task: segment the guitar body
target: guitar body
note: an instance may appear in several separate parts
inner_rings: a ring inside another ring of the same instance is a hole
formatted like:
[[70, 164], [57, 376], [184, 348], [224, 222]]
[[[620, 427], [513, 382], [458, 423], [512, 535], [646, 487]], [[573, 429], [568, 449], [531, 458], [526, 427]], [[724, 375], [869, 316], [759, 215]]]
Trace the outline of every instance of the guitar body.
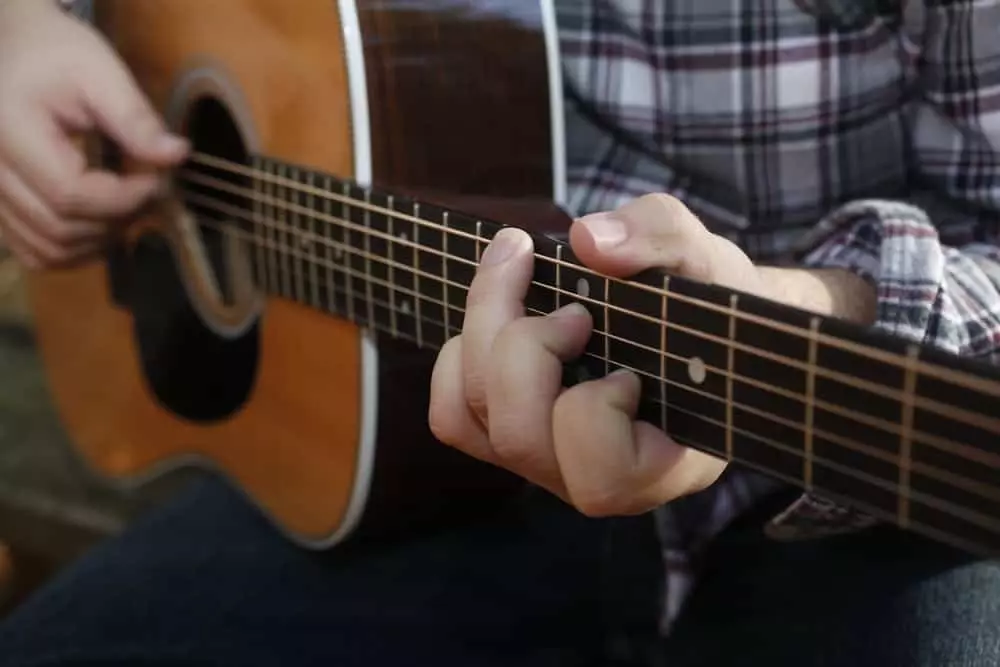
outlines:
[[[39, 343], [51, 392], [74, 447], [93, 470], [125, 484], [138, 484], [178, 465], [203, 466], [223, 473], [290, 538], [309, 547], [328, 547], [364, 529], [400, 531], [462, 511], [480, 511], [519, 486], [513, 478], [435, 442], [426, 424], [428, 387], [435, 353], [406, 342], [388, 341], [289, 299], [267, 296], [253, 317], [238, 323], [209, 321], [190, 299], [199, 289], [179, 267], [178, 240], [166, 232], [162, 214], [149, 213], [105, 260], [76, 269], [31, 276], [29, 283]], [[560, 231], [567, 221], [552, 205], [561, 198], [561, 109], [552, 7], [527, 0], [511, 0], [481, 11], [476, 0], [404, 3], [375, 0], [97, 0], [96, 21], [168, 123], [191, 138], [196, 151], [236, 160], [253, 152], [399, 192], [419, 193], [501, 221], [516, 210], [516, 224]]]

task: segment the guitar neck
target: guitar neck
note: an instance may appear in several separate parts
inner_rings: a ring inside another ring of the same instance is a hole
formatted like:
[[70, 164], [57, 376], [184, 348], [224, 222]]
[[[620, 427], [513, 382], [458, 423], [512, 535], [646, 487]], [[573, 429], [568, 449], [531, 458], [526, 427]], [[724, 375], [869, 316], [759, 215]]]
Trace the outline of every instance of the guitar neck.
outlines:
[[[644, 390], [638, 417], [662, 428], [677, 441], [860, 508], [880, 518], [977, 552], [1000, 548], [1000, 420], [993, 416], [1000, 402], [1000, 374], [996, 370], [834, 319], [805, 312], [745, 293], [650, 271], [625, 281], [604, 277], [582, 266], [566, 243], [536, 234], [534, 277], [524, 303], [528, 314], [545, 314], [574, 301], [586, 306], [594, 317], [594, 330], [583, 357], [566, 369], [568, 383], [601, 376], [624, 367], [639, 375]], [[259, 288], [424, 348], [437, 349], [461, 330], [466, 293], [482, 253], [501, 225], [410, 199], [373, 191], [327, 175], [259, 156], [238, 186], [205, 170], [187, 177], [188, 204], [206, 219], [226, 217], [241, 223], [228, 231], [246, 237]]]

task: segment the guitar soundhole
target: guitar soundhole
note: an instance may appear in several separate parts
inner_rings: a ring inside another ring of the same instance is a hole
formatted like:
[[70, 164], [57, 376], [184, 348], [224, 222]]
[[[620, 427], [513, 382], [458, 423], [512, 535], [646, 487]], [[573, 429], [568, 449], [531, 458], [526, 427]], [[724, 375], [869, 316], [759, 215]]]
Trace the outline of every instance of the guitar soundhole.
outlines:
[[[127, 259], [120, 256], [111, 266], [115, 294], [125, 295], [125, 305], [131, 310], [143, 367], [149, 388], [163, 406], [182, 418], [198, 422], [210, 422], [228, 418], [246, 402], [255, 382], [259, 349], [259, 330], [256, 322], [238, 335], [222, 334], [208, 327], [192, 306], [168, 242], [157, 233], [148, 233], [137, 241]], [[239, 171], [208, 168], [199, 156], [210, 156], [234, 165], [247, 164], [247, 154], [240, 136], [224, 107], [213, 99], [202, 99], [192, 106], [186, 127], [193, 149], [193, 159], [176, 173], [178, 191], [199, 223], [207, 254], [226, 300], [231, 299], [232, 289], [223, 266], [223, 225], [230, 224], [238, 229], [243, 224], [219, 213], [229, 208], [246, 211], [252, 210], [240, 194], [251, 186]]]

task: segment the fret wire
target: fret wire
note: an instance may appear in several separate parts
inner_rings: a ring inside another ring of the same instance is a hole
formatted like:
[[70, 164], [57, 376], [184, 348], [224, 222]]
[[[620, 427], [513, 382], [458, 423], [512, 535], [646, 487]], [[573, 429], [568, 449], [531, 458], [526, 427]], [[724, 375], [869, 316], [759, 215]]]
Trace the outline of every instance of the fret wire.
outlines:
[[477, 221], [476, 224], [475, 244], [476, 250], [476, 265], [481, 264], [482, 250], [481, 243], [483, 239], [481, 231], [483, 225], [482, 221]]
[[[900, 356], [863, 344], [841, 339], [821, 333], [817, 334], [821, 343], [866, 356], [870, 358], [903, 367], [906, 362]], [[964, 375], [949, 368], [922, 362], [917, 372], [946, 381], [959, 382], [972, 382], [979, 386], [979, 390], [994, 396], [1000, 397], [1000, 387], [988, 380]], [[759, 317], [748, 313], [740, 316], [763, 326], [795, 335], [806, 336], [809, 332], [796, 326]], [[205, 154], [195, 154], [193, 158], [206, 164], [215, 164], [221, 169], [240, 174], [252, 174], [252, 170], [235, 163]], [[678, 294], [674, 298], [705, 308], [725, 312], [725, 308], [700, 299]], [[245, 192], [243, 188], [235, 188], [224, 182], [197, 174], [192, 174], [192, 180], [204, 182], [214, 181], [220, 189], [226, 189], [230, 191]], [[620, 281], [637, 289], [655, 292], [658, 288], [632, 281]], [[572, 266], [576, 270], [596, 276], [605, 277], [592, 269], [582, 266]], [[424, 220], [410, 220], [416, 224], [438, 227], [435, 223]], [[457, 230], [449, 230], [453, 234], [474, 238], [471, 234]], [[319, 195], [325, 197], [338, 197], [333, 192], [320, 192]], [[551, 258], [535, 254], [538, 260], [553, 262]], [[276, 180], [282, 180], [270, 174], [263, 174]], [[368, 203], [365, 208], [373, 209], [377, 208]], [[483, 224], [480, 220], [476, 228]]]
[[[374, 315], [373, 292], [373, 275], [371, 267], [371, 261], [372, 255], [370, 246], [371, 236], [371, 220], [370, 215], [371, 211], [366, 207], [363, 214], [364, 226], [366, 233], [364, 234], [363, 245], [365, 253], [364, 258], [365, 271], [364, 269], [365, 292], [367, 304], [367, 317], [368, 321], [372, 326], [377, 322]], [[364, 198], [365, 204], [370, 204], [370, 191], [366, 188], [364, 191]], [[388, 243], [392, 242], [390, 236]]]
[[555, 311], [562, 307], [560, 296], [563, 291], [561, 278], [562, 256], [563, 246], [559, 244], [556, 248], [556, 255], [557, 263], [555, 267], [555, 283], [556, 289], [554, 294], [555, 298]]
[[[302, 299], [304, 295], [303, 259], [301, 256], [293, 261], [294, 281], [295, 288], [298, 299]], [[291, 230], [297, 230], [301, 229], [301, 215], [300, 211], [296, 210], [290, 214], [290, 226]], [[301, 172], [293, 166], [290, 170], [290, 177], [294, 177], [297, 182], [301, 179]], [[298, 243], [304, 242], [300, 233]], [[294, 243], [294, 239], [289, 239], [290, 246]]]
[[[848, 468], [848, 472], [851, 472], [853, 471], [850, 471]], [[947, 504], [949, 503], [944, 503]], [[919, 501], [919, 498], [918, 499]]]
[[[815, 386], [816, 375], [814, 370], [816, 365], [818, 353], [818, 337], [814, 335], [809, 339], [808, 357], [810, 369], [807, 371], [806, 384], [804, 445], [803, 478], [806, 484], [806, 489], [812, 491], [813, 473], [812, 464], [814, 453], [814, 430]], [[815, 334], [819, 332], [821, 322], [817, 316], [810, 319], [810, 330]]]
[[[336, 306], [335, 297], [335, 274], [336, 250], [334, 250], [332, 256], [329, 245], [323, 255], [331, 260], [326, 267], [325, 275], [327, 294], [327, 306], [330, 311], [334, 311]], [[332, 200], [324, 197], [322, 206], [325, 214], [330, 215], [332, 210]], [[332, 188], [331, 178], [327, 175], [324, 179], [324, 185], [327, 190]]]
[[[344, 253], [341, 262], [345, 272], [345, 278], [347, 298], [348, 316], [350, 320], [354, 320], [358, 317], [355, 311], [355, 297], [354, 278], [352, 268], [350, 263], [351, 259], [351, 255], [349, 251]], [[342, 218], [345, 222], [350, 220], [347, 201], [350, 192], [350, 188], [349, 184], [345, 182], [342, 187], [343, 188], [344, 200], [342, 204]], [[343, 233], [344, 247], [349, 249], [351, 245], [349, 241], [350, 234], [345, 225]], [[367, 321], [371, 322], [370, 316]]]
[[[269, 248], [268, 252], [269, 280], [268, 285], [272, 293], [280, 294], [280, 276], [278, 268], [278, 262], [277, 251], [273, 248]], [[265, 206], [266, 215], [266, 219], [273, 220], [275, 215], [275, 211], [272, 202], [276, 201], [275, 192], [276, 186], [273, 181], [266, 179], [266, 190], [268, 202]], [[268, 238], [272, 239], [277, 232], [269, 225], [265, 225], [266, 233]]]
[[[881, 487], [887, 487], [890, 483], [865, 473], [856, 471], [831, 461], [817, 457], [816, 462], [839, 471], [843, 474], [850, 475]], [[795, 449], [772, 439], [766, 438], [745, 429], [736, 429], [739, 433], [765, 443], [771, 446], [793, 454], [800, 455]], [[944, 511], [955, 513], [965, 511], [961, 507], [948, 501], [943, 501], [931, 497], [915, 499], [939, 507]], [[720, 426], [720, 422], [678, 406], [672, 406], [677, 410], [706, 422]], [[679, 383], [674, 383], [681, 388], [691, 391], [698, 391]], [[969, 520], [975, 522], [977, 518], [973, 515]], [[989, 520], [989, 517], [982, 517], [983, 520]], [[638, 369], [633, 369], [640, 373]]]
[[898, 519], [899, 525], [903, 528], [909, 527], [910, 521], [910, 504], [911, 486], [910, 479], [912, 460], [912, 432], [914, 416], [914, 397], [916, 388], [917, 374], [916, 368], [920, 351], [919, 347], [911, 344], [907, 347], [906, 356], [909, 363], [906, 369], [904, 380], [904, 399], [902, 403], [900, 448], [898, 469], [899, 467]]
[[669, 284], [670, 280], [669, 276], [663, 275], [663, 291], [661, 295], [660, 350], [659, 360], [660, 362], [660, 368], [659, 377], [664, 381], [659, 382], [661, 409], [661, 428], [666, 431], [667, 425], [667, 404], [666, 389], [667, 369], [666, 365], [667, 357], [667, 330], [668, 300]]
[[[320, 303], [319, 291], [318, 262], [319, 257], [317, 248], [317, 244], [310, 242], [309, 246], [313, 260], [310, 264], [309, 271], [311, 285], [310, 302], [314, 307], [319, 307]], [[312, 216], [308, 216], [309, 233], [314, 237], [318, 235], [316, 227], [316, 219]], [[315, 182], [315, 174], [310, 170], [307, 174], [307, 185], [314, 190]], [[309, 194], [309, 209], [316, 209], [315, 194]]]
[[[971, 551], [986, 549], [983, 545], [954, 535], [920, 522], [913, 522], [910, 526], [926, 535], [951, 544], [957, 547]], [[831, 499], [848, 505], [852, 504], [860, 510], [874, 517], [890, 522], [895, 519], [893, 513], [861, 500], [854, 499], [844, 495], [830, 491], [825, 491], [825, 495]], [[795, 486], [799, 485], [799, 480], [750, 461], [741, 461], [742, 465]], [[694, 448], [710, 449], [696, 440], [689, 438], [674, 437], [675, 441], [682, 445]]]
[[610, 347], [611, 335], [610, 337], [611, 321], [609, 308], [607, 304], [610, 303], [610, 281], [606, 278], [604, 281], [604, 299], [605, 305], [603, 310], [604, 316], [604, 330], [607, 335], [604, 336], [605, 376], [611, 373], [610, 362], [611, 354]]
[[[848, 439], [842, 438], [833, 434], [827, 434], [826, 437], [839, 444], [867, 453], [872, 454], [872, 451], [863, 445], [859, 446], [855, 443], [851, 443]], [[742, 409], [753, 412], [772, 420], [786, 423], [795, 428], [800, 428], [801, 426], [790, 421], [757, 409], [750, 406], [740, 406]], [[719, 400], [717, 396], [675, 381], [665, 380], [665, 382], [683, 390], [700, 394], [715, 400]], [[846, 472], [843, 474], [850, 474], [850, 469], [831, 462], [827, 462], [823, 459], [816, 457], [814, 462], [824, 462], [824, 464], [836, 467], [843, 467]], [[760, 436], [747, 432], [748, 437], [753, 437], [762, 441], [767, 440]], [[913, 493], [912, 497], [918, 500], [926, 494], [919, 494]], [[629, 369], [640, 374], [649, 374], [639, 369]], [[295, 252], [294, 248], [283, 248], [287, 252]], [[784, 445], [779, 445], [794, 452], [795, 450]], [[233, 233], [242, 234], [239, 230], [233, 230]], [[601, 358], [589, 353], [588, 356], [594, 357], [599, 359]], [[941, 503], [950, 504], [944, 501], [940, 501]], [[259, 242], [261, 239], [253, 239]], [[948, 478], [943, 481], [948, 482]], [[933, 468], [928, 469], [933, 471]], [[946, 507], [945, 511], [948, 511]]]
[[[290, 296], [292, 291], [291, 282], [291, 276], [290, 259], [286, 253], [278, 257], [280, 268], [279, 273], [282, 287], [280, 292], [282, 296]], [[284, 207], [278, 207], [278, 227], [275, 231], [281, 245], [288, 245], [287, 229], [288, 225], [288, 209]], [[287, 200], [287, 186], [279, 183], [274, 197], [280, 202]], [[283, 183], [286, 176], [287, 167], [279, 162], [277, 170], [277, 174]]]
[[[856, 378], [825, 368], [819, 368], [814, 370], [825, 377], [855, 388], [880, 396], [896, 400], [900, 399], [901, 392], [870, 382]], [[915, 397], [915, 405], [946, 416], [955, 416], [955, 413], [973, 423], [981, 423], [983, 417], [949, 405], [940, 405], [934, 400]], [[734, 346], [741, 351], [775, 361], [788, 367], [802, 370], [808, 372], [810, 368], [805, 363], [738, 342]], [[712, 342], [727, 344], [725, 340], [708, 333], [680, 325], [672, 324], [671, 329]], [[635, 318], [657, 322], [656, 318], [613, 305], [608, 308]], [[884, 422], [874, 417], [870, 423], [881, 429]], [[217, 202], [213, 204], [217, 210], [223, 211], [230, 207]], [[986, 421], [984, 428], [988, 430], [999, 430], [990, 421]], [[554, 289], [550, 286], [532, 281], [533, 285], [550, 290]], [[588, 297], [581, 300], [604, 306], [598, 301]], [[927, 434], [928, 444], [935, 444], [934, 436]], [[196, 195], [190, 195], [191, 200], [207, 199]], [[475, 263], [459, 258], [451, 258], [473, 265]], [[375, 230], [368, 230], [373, 236], [380, 236]], [[739, 317], [740, 321], [747, 321], [751, 318]], [[817, 335], [818, 339], [822, 340], [822, 335]], [[625, 342], [635, 345], [631, 340]], [[672, 295], [675, 299], [679, 295]]]
[[446, 339], [451, 335], [449, 294], [450, 292], [449, 288], [450, 282], [448, 276], [448, 241], [450, 234], [448, 233], [449, 217], [448, 212], [443, 212], [443, 221], [444, 231], [442, 234], [442, 251], [443, 283], [442, 287], [444, 306], [444, 317], [445, 337]]
[[[419, 273], [420, 257], [419, 225], [414, 225], [413, 228], [415, 248], [412, 253], [412, 267], [414, 278], [414, 290], [418, 295], [422, 294], [421, 290]], [[417, 333], [417, 343], [418, 347], [423, 348], [424, 344], [422, 314], [421, 305], [422, 299], [417, 297], [414, 304], [416, 333]], [[420, 217], [420, 203], [414, 202], [412, 210], [413, 215], [416, 219]], [[446, 287], [442, 286], [444, 292], [448, 291]]]
[[[391, 333], [394, 337], [398, 337], [399, 334], [397, 312], [397, 296], [395, 286], [395, 258], [394, 251], [396, 235], [394, 225], [394, 220], [392, 216], [388, 216], [387, 221], [387, 225], [388, 235], [390, 239], [387, 245], [387, 253], [389, 261], [387, 268], [389, 291], [390, 309], [389, 309]], [[394, 200], [392, 195], [387, 196], [387, 207], [390, 211], [394, 209]]]
[[[881, 487], [887, 487], [889, 483], [866, 473], [853, 470], [837, 463], [817, 457], [816, 462], [829, 467], [842, 473]], [[960, 514], [967, 511], [953, 503], [929, 497], [916, 497], [916, 500], [939, 507], [948, 512]], [[793, 454], [800, 455], [797, 451], [779, 442], [742, 429], [738, 429], [742, 434]], [[694, 412], [685, 409], [679, 406], [672, 406], [679, 411], [690, 415], [702, 421], [718, 424], [716, 421]], [[977, 519], [978, 513], [969, 513], [969, 517], [964, 517], [972, 523], [981, 523], [985, 519], [988, 524], [991, 520], [987, 517], [978, 515], [982, 518]], [[681, 388], [690, 389], [682, 384]], [[704, 449], [716, 450], [704, 446]]]
[[[266, 266], [264, 264], [264, 257], [265, 251], [263, 247], [255, 244], [254, 253], [254, 263], [257, 269], [256, 284], [266, 286], [267, 276]], [[260, 235], [262, 231], [262, 219], [264, 216], [263, 208], [264, 204], [259, 198], [254, 197], [252, 202], [253, 210], [253, 225], [254, 235]], [[253, 177], [252, 181], [254, 193], [258, 193], [261, 189], [262, 183], [259, 178]], [[261, 170], [261, 162], [259, 157], [253, 156], [252, 161], [255, 170]]]
[[[727, 349], [727, 372], [725, 380], [726, 384], [726, 455], [731, 461], [734, 455], [733, 428], [734, 423], [733, 416], [733, 381], [735, 362], [735, 350], [734, 345], [736, 338], [736, 316], [732, 313], [729, 318], [729, 328], [728, 332], [729, 342]], [[731, 312], [735, 313], [738, 308], [738, 295], [733, 294], [730, 299]]]

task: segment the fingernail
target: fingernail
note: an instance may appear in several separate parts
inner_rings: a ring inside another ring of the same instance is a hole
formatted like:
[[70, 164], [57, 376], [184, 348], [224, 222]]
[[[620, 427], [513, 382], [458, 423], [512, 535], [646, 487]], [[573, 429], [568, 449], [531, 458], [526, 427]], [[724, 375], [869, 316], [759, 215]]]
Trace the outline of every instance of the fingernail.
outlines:
[[582, 217], [579, 221], [591, 235], [598, 250], [609, 250], [623, 243], [628, 238], [627, 227], [623, 222], [604, 213]]
[[481, 266], [492, 266], [497, 265], [509, 259], [520, 245], [520, 239], [518, 230], [510, 228], [506, 228], [498, 232], [483, 253], [480, 262]]
[[580, 302], [573, 302], [556, 310], [551, 313], [551, 317], [562, 318], [567, 318], [580, 317], [589, 314], [589, 311]]

